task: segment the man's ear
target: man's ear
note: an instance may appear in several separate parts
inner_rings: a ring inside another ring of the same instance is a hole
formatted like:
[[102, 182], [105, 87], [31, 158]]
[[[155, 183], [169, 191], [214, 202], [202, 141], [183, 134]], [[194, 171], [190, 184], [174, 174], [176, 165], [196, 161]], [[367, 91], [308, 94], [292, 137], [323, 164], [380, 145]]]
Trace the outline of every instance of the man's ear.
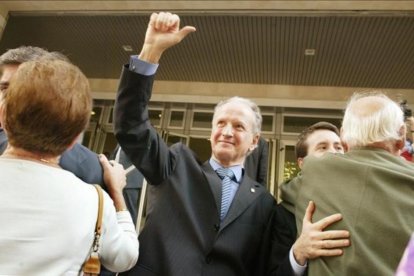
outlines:
[[260, 136], [261, 135], [258, 134], [254, 135], [252, 143], [250, 147], [249, 146], [249, 150], [250, 152], [254, 150], [258, 145], [258, 143]]
[[349, 148], [348, 144], [344, 142], [342, 142], [342, 145], [344, 149], [344, 152], [348, 152]]
[[404, 140], [402, 139], [398, 139], [395, 143], [395, 148], [396, 146], [397, 150], [402, 150], [404, 148], [405, 144], [405, 138]]
[[406, 139], [406, 133], [407, 129], [406, 124], [403, 124], [400, 129], [399, 132], [400, 139], [397, 140], [395, 144], [395, 145], [398, 151], [404, 148]]
[[305, 159], [300, 157], [298, 158], [297, 159], [297, 163], [300, 169], [302, 169], [303, 164], [304, 160]]

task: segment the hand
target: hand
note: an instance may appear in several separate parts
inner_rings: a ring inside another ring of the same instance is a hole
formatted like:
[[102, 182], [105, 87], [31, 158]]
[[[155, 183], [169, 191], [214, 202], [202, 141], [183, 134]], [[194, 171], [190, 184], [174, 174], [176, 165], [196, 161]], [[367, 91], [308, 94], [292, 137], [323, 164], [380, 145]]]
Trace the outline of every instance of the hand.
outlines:
[[177, 14], [173, 14], [166, 12], [161, 12], [159, 13], [153, 13], [150, 18], [146, 33], [144, 44], [141, 52], [139, 56], [141, 60], [156, 64], [159, 60], [163, 52], [167, 49], [179, 43], [183, 39], [190, 33], [196, 30], [193, 26], [186, 26], [180, 29], [180, 19]]
[[117, 210], [126, 210], [126, 205], [124, 200], [122, 191], [126, 185], [126, 173], [122, 165], [113, 160], [109, 161], [104, 154], [100, 154], [99, 159], [103, 168], [104, 172], [104, 181], [108, 189], [108, 192], [112, 199]]
[[349, 232], [345, 230], [334, 230], [322, 231], [328, 226], [342, 219], [341, 214], [335, 214], [324, 218], [312, 224], [312, 217], [315, 210], [315, 204], [311, 201], [308, 206], [303, 220], [303, 225], [301, 234], [292, 247], [294, 256], [299, 265], [305, 265], [308, 260], [317, 258], [323, 256], [338, 256], [343, 254], [342, 247], [346, 247], [350, 245]]

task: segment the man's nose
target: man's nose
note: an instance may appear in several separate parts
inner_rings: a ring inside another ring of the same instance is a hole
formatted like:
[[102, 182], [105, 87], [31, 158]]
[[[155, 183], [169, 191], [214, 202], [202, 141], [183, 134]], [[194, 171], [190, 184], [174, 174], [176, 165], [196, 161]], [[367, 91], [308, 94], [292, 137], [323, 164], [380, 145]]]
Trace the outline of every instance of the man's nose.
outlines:
[[226, 136], [232, 136], [233, 134], [233, 130], [231, 124], [227, 124], [223, 129], [222, 134]]
[[332, 153], [336, 153], [337, 151], [334, 145], [331, 145], [330, 147], [329, 145], [328, 152]]

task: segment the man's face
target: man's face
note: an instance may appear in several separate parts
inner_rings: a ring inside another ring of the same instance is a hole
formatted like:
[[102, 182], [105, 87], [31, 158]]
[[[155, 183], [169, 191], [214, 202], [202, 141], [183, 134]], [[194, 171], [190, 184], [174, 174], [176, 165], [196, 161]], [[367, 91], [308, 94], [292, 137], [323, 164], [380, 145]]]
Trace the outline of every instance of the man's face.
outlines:
[[219, 108], [216, 112], [213, 118], [213, 125], [210, 140], [211, 140], [212, 154], [213, 158], [224, 166], [241, 165], [243, 164], [249, 150], [253, 150], [256, 146], [259, 136], [253, 134], [253, 127], [254, 113], [248, 106], [238, 103], [227, 103]]
[[[307, 148], [307, 155], [319, 157], [328, 152], [335, 153], [339, 153], [344, 154], [344, 148], [341, 142], [340, 138], [335, 132], [328, 130], [320, 129], [322, 130], [317, 130], [310, 134], [306, 140]], [[298, 158], [298, 164], [301, 168], [303, 164], [303, 158]]]
[[335, 133], [329, 130], [317, 130], [310, 135], [309, 135], [307, 139], [308, 151], [308, 155], [310, 155], [318, 157], [322, 156], [325, 152], [338, 153], [344, 153], [344, 149], [341, 142], [339, 136]]
[[0, 90], [3, 94], [7, 89], [11, 78], [13, 76], [17, 69], [19, 65], [13, 64], [7, 64], [9, 65], [4, 65], [2, 68], [2, 72], [0, 80]]
[[[0, 79], [0, 102], [1, 104], [1, 99], [3, 95], [6, 91], [9, 85], [9, 82], [12, 77], [16, 71], [19, 65], [9, 64], [11, 65], [4, 65], [2, 68], [2, 73]], [[0, 105], [0, 129], [2, 125], [3, 115], [3, 110]]]

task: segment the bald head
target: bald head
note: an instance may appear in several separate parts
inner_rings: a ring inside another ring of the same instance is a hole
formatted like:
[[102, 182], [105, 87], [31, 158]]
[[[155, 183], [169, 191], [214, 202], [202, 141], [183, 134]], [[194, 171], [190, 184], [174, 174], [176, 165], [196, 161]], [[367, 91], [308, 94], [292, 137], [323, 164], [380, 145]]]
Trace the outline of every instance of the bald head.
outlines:
[[399, 105], [393, 101], [384, 94], [380, 92], [374, 92], [370, 93], [357, 93], [352, 96], [345, 111], [342, 128], [342, 139], [349, 147], [362, 146], [366, 146], [378, 143], [398, 141], [404, 138], [404, 120], [403, 113]]

